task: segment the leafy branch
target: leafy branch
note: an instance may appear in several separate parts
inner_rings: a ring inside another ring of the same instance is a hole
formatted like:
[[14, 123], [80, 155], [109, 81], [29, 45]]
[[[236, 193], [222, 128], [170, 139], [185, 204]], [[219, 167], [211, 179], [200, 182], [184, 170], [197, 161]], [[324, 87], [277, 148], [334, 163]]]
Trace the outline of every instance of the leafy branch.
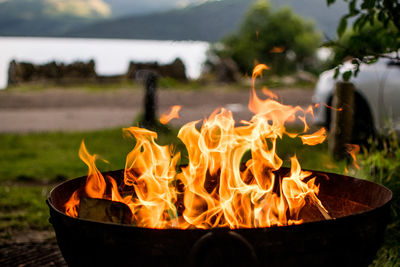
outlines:
[[[357, 76], [361, 63], [371, 64], [375, 62], [380, 58], [388, 58], [397, 62], [400, 60], [398, 51], [400, 47], [400, 3], [396, 0], [342, 0], [348, 3], [348, 13], [342, 16], [337, 29], [338, 40], [329, 40], [324, 45], [335, 49], [338, 55], [337, 60], [342, 60], [350, 57], [354, 66], [354, 71], [347, 71], [343, 73], [343, 80], [349, 80], [352, 75]], [[334, 4], [337, 0], [327, 0], [328, 6]], [[341, 66], [337, 66], [336, 76], [339, 75]], [[350, 20], [353, 24], [350, 30], [348, 26]]]

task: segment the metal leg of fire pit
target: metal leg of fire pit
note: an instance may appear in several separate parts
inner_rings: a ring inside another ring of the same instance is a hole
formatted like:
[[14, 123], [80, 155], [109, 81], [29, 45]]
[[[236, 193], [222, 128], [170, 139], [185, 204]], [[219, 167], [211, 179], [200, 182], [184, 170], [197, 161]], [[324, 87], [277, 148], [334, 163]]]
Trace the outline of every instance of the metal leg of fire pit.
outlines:
[[260, 266], [253, 246], [241, 235], [232, 231], [224, 232], [215, 231], [217, 232], [210, 232], [204, 235], [195, 243], [190, 252], [189, 261], [193, 267], [208, 266], [208, 267], [217, 266]]

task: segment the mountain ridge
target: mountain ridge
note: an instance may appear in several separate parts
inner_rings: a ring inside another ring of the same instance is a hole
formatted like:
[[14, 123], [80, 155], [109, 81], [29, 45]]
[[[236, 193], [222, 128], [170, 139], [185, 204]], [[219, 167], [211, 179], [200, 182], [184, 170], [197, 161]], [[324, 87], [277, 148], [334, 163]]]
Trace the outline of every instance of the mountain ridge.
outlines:
[[[190, 6], [180, 9], [176, 9], [164, 11], [147, 15], [133, 16], [129, 16], [88, 26], [87, 28], [74, 30], [64, 34], [68, 37], [90, 37], [113, 38], [146, 39], [175, 40], [190, 40], [213, 41], [218, 40], [223, 36], [235, 30], [244, 14], [247, 10], [249, 5], [256, 0], [231, 0], [229, 1], [218, 1], [206, 2], [200, 5]], [[229, 13], [227, 16], [220, 15], [224, 11]]]
[[[85, 28], [77, 29], [67, 32], [64, 36], [71, 37], [89, 37], [112, 38], [154, 39], [167, 40], [195, 40], [215, 42], [219, 40], [228, 34], [236, 30], [248, 8], [255, 0], [226, 0], [218, 1], [206, 2], [200, 5], [191, 5], [183, 9], [170, 10], [146, 15], [127, 16], [91, 25]], [[344, 2], [339, 2], [328, 8], [325, 1], [317, 0], [302, 0], [300, 4], [298, 0], [271, 0], [274, 9], [284, 6], [289, 6], [298, 14], [308, 19], [314, 20], [317, 28], [330, 38], [334, 38], [336, 34], [336, 28], [341, 17], [347, 10], [347, 4]]]
[[67, 1], [49, 0], [3, 0], [0, 4], [0, 35], [5, 36], [50, 36], [55, 35], [61, 32], [65, 32], [73, 28], [87, 25], [101, 19], [108, 17], [110, 13], [108, 6], [101, 0], [71, 0]]
[[[169, 9], [177, 5], [178, 0], [151, 0], [146, 2], [149, 9], [141, 9], [140, 15], [124, 15], [123, 17], [113, 18], [112, 13], [119, 9], [125, 9], [132, 13], [133, 7], [140, 7], [140, 1], [113, 0], [72, 0], [66, 1], [73, 7], [80, 4], [87, 5], [85, 11], [80, 15], [73, 12], [65, 6], [53, 7], [54, 14], [46, 14], [52, 6], [46, 6], [45, 3], [57, 3], [57, 0], [3, 0], [0, 4], [0, 36], [35, 36], [58, 37], [107, 38], [173, 40], [197, 40], [214, 42], [235, 31], [240, 23], [249, 6], [254, 0], [229, 0], [213, 1], [187, 0], [188, 5], [184, 8]], [[322, 30], [329, 38], [334, 38], [340, 17], [348, 10], [345, 2], [338, 2], [328, 8], [325, 1], [319, 0], [270, 0], [275, 9], [288, 4], [299, 15], [315, 20], [317, 29]], [[160, 1], [160, 6], [155, 9], [150, 8], [156, 1]], [[143, 13], [161, 9], [163, 10], [148, 14]], [[107, 10], [112, 10], [110, 15]]]

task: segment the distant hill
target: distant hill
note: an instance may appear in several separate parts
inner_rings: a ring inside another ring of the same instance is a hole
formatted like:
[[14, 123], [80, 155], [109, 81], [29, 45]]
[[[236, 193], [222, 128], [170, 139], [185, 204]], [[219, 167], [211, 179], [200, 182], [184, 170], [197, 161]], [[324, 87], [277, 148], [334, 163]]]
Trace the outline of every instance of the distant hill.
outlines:
[[185, 8], [172, 10], [143, 16], [132, 16], [110, 21], [103, 22], [69, 32], [65, 36], [80, 37], [124, 38], [141, 39], [150, 39], [191, 40], [196, 40], [213, 41], [218, 40], [224, 35], [235, 30], [244, 14], [253, 0], [227, 0], [221, 1], [204, 2], [204, 4], [191, 6]]
[[129, 15], [140, 15], [153, 13], [177, 8], [192, 4], [205, 2], [205, 0], [144, 0], [146, 1], [140, 0], [102, 0], [110, 6], [112, 13], [112, 17], [119, 17]]
[[75, 27], [86, 25], [95, 21], [109, 17], [111, 11], [108, 5], [101, 0], [70, 0], [66, 1], [54, 0], [0, 0], [0, 35], [7, 36], [19, 36], [23, 35], [38, 36], [49, 36], [59, 34], [69, 30]]
[[[148, 0], [144, 1], [140, 0], [0, 0], [0, 36], [40, 36], [114, 38], [192, 40], [217, 41], [227, 34], [236, 30], [249, 6], [254, 0]], [[325, 0], [270, 0], [276, 8], [285, 5], [290, 5], [297, 14], [316, 20], [316, 26], [332, 38], [335, 34], [335, 30], [340, 18], [347, 10], [346, 2], [340, 1], [328, 8]], [[126, 17], [117, 17], [124, 14]]]
[[[224, 0], [206, 2], [200, 5], [192, 5], [185, 8], [155, 13], [147, 15], [137, 16], [131, 16], [98, 23], [68, 32], [64, 35], [72, 37], [126, 38], [139, 39], [193, 40], [214, 41], [219, 40], [227, 34], [236, 30], [245, 13], [250, 5], [255, 0]], [[337, 25], [340, 18], [347, 10], [347, 6], [345, 2], [340, 2], [328, 8], [325, 0], [271, 0], [275, 8], [285, 5], [290, 5], [296, 13], [316, 21], [316, 26], [330, 37], [334, 37]]]
[[106, 20], [110, 18], [115, 18], [128, 15], [140, 15], [152, 13], [179, 8], [192, 4], [199, 4], [208, 1], [218, 1], [216, 0], [113, 0], [0, 0], [0, 36], [60, 36], [73, 29], [84, 27], [92, 23]]

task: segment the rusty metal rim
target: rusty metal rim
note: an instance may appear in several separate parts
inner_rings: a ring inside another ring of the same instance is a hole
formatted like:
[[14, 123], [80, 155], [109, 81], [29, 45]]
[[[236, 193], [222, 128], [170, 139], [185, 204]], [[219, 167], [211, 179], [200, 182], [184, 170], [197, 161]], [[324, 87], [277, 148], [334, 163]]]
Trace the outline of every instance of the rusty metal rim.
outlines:
[[[339, 218], [335, 218], [331, 220], [319, 220], [292, 225], [281, 226], [277, 226], [258, 228], [237, 228], [233, 229], [226, 227], [222, 227], [206, 229], [202, 229], [198, 228], [194, 229], [188, 229], [170, 228], [166, 229], [152, 228], [141, 227], [125, 224], [98, 221], [87, 219], [70, 217], [63, 212], [56, 208], [51, 201], [51, 197], [53, 193], [58, 187], [62, 186], [67, 183], [74, 181], [86, 179], [86, 176], [84, 176], [65, 181], [55, 186], [50, 192], [46, 202], [50, 208], [54, 211], [58, 213], [62, 216], [67, 218], [73, 220], [81, 221], [89, 223], [95, 223], [104, 225], [108, 225], [112, 227], [123, 227], [141, 229], [145, 231], [148, 230], [154, 231], [155, 230], [167, 232], [193, 231], [206, 233], [212, 231], [234, 231], [238, 230], [243, 231], [250, 231], [256, 229], [267, 231], [273, 231], [279, 229], [300, 229], [303, 227], [310, 227], [322, 223], [331, 223], [336, 221], [338, 222], [349, 219], [354, 218], [360, 215], [367, 215], [384, 206], [390, 204], [393, 194], [391, 190], [384, 186], [370, 181], [348, 176], [344, 175], [340, 175], [341, 176], [354, 181], [362, 181], [363, 183], [372, 184], [381, 188], [387, 192], [387, 196], [385, 200], [379, 205], [373, 208], [371, 208], [365, 211], [353, 213]], [[323, 173], [327, 175], [339, 175], [339, 174], [324, 172], [308, 170], [303, 171], [310, 171], [314, 173]], [[112, 171], [105, 172], [102, 174], [106, 174], [111, 172], [124, 171], [122, 170]]]

